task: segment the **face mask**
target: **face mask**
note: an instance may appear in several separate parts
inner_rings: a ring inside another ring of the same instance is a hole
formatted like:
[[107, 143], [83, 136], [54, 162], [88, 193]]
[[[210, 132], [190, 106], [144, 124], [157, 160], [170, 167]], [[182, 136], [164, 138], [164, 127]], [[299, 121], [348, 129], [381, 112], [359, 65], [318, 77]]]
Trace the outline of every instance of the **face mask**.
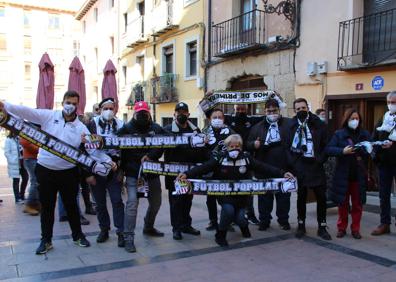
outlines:
[[114, 117], [114, 112], [111, 110], [105, 110], [103, 111], [102, 111], [101, 115], [103, 119], [109, 121], [113, 119]]
[[240, 152], [240, 150], [236, 149], [234, 149], [230, 151], [229, 150], [228, 154], [230, 158], [235, 159], [237, 158]]
[[222, 127], [224, 123], [222, 119], [219, 119], [215, 118], [217, 119], [212, 119], [211, 122], [212, 127], [216, 128], [220, 128]]
[[353, 119], [354, 120], [349, 120], [348, 123], [348, 127], [354, 130], [358, 127], [359, 123], [359, 120]]
[[67, 116], [69, 116], [73, 114], [76, 110], [76, 106], [75, 106], [72, 104], [66, 104], [66, 102], [63, 106], [63, 113]]
[[184, 124], [186, 123], [188, 119], [187, 115], [182, 114], [178, 114], [180, 115], [177, 115], [176, 119], [179, 124]]
[[320, 120], [324, 122], [326, 121], [326, 118], [324, 117], [319, 117]]
[[304, 121], [308, 116], [308, 112], [306, 111], [300, 111], [296, 113], [297, 118], [301, 121]]
[[387, 105], [389, 110], [392, 114], [396, 113], [396, 105], [394, 104], [389, 104]]
[[266, 116], [267, 120], [271, 123], [278, 121], [279, 117], [279, 114], [270, 114], [272, 115], [268, 115]]
[[147, 129], [150, 124], [150, 119], [146, 114], [142, 113], [137, 113], [136, 117], [135, 118], [135, 124], [141, 129]]

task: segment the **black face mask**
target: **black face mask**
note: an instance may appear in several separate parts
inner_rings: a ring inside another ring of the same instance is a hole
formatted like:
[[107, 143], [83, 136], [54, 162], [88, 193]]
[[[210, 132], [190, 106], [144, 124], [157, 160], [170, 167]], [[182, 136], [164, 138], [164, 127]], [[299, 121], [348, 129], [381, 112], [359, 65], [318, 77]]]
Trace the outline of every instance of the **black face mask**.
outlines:
[[308, 111], [300, 111], [296, 113], [297, 118], [301, 121], [304, 121], [308, 116]]
[[236, 112], [235, 114], [235, 118], [239, 121], [245, 121], [247, 118], [247, 114], [242, 112]]
[[139, 129], [147, 129], [150, 125], [151, 121], [148, 115], [144, 113], [137, 113], [136, 117], [134, 118], [134, 122]]
[[188, 118], [188, 116], [183, 114], [178, 114], [180, 115], [177, 115], [176, 119], [179, 124], [185, 124], [187, 122]]

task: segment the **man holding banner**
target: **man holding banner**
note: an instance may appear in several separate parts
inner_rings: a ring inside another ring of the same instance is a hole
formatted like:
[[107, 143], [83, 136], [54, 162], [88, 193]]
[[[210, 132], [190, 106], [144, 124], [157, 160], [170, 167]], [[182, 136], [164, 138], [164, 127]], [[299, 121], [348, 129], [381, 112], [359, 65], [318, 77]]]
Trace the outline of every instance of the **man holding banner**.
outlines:
[[[78, 245], [82, 247], [89, 247], [90, 243], [85, 237], [81, 230], [79, 210], [77, 204], [77, 195], [79, 187], [79, 171], [76, 165], [45, 150], [40, 147], [36, 169], [36, 174], [38, 183], [39, 196], [42, 207], [41, 214], [41, 229], [42, 235], [40, 244], [36, 251], [36, 254], [44, 254], [53, 248], [52, 243], [54, 216], [54, 211], [56, 203], [56, 198], [58, 191], [61, 195], [67, 212], [73, 240]], [[81, 143], [81, 138], [83, 134], [89, 134], [88, 129], [80, 121], [77, 117], [76, 111], [79, 101], [79, 95], [74, 91], [67, 91], [64, 95], [62, 104], [63, 106], [63, 111], [55, 111], [43, 109], [33, 109], [23, 106], [19, 106], [0, 102], [0, 110], [4, 109], [9, 113], [32, 122], [40, 125], [42, 130], [67, 143], [75, 148], [79, 147]], [[92, 175], [86, 181], [92, 181]]]

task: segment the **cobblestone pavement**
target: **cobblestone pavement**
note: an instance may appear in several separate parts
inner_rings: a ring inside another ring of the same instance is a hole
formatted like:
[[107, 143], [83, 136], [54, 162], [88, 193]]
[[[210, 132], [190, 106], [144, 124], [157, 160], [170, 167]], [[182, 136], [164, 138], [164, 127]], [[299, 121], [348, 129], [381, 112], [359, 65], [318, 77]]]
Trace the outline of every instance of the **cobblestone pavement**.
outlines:
[[[0, 167], [0, 199], [5, 200], [0, 206], [0, 280], [15, 281], [39, 281], [56, 279], [62, 281], [227, 281], [396, 281], [396, 235], [394, 226], [391, 234], [379, 237], [370, 236], [371, 230], [378, 224], [379, 218], [378, 200], [376, 196], [370, 196], [362, 220], [362, 240], [355, 240], [349, 235], [342, 239], [335, 239], [337, 211], [334, 207], [328, 210], [329, 233], [334, 237], [329, 243], [316, 237], [316, 223], [315, 204], [308, 204], [307, 221], [308, 236], [302, 240], [294, 239], [293, 231], [281, 231], [274, 219], [268, 231], [258, 231], [256, 226], [250, 226], [252, 233], [252, 239], [242, 239], [238, 230], [228, 234], [230, 247], [226, 249], [218, 247], [214, 241], [214, 233], [204, 230], [207, 223], [207, 214], [204, 196], [195, 196], [192, 210], [193, 226], [201, 230], [201, 237], [185, 235], [182, 241], [173, 241], [169, 220], [169, 211], [166, 190], [163, 194], [163, 204], [158, 215], [156, 227], [165, 233], [165, 238], [150, 238], [142, 235], [143, 215], [147, 207], [145, 199], [140, 201], [135, 242], [138, 252], [130, 254], [117, 247], [115, 233], [111, 232], [111, 241], [98, 245], [95, 240], [98, 233], [97, 220], [95, 216], [86, 215], [92, 224], [82, 227], [92, 244], [91, 248], [79, 248], [73, 244], [68, 224], [56, 221], [54, 228], [54, 249], [45, 256], [38, 256], [34, 254], [40, 238], [39, 217], [33, 217], [22, 213], [23, 205], [15, 205], [9, 180], [4, 167]], [[293, 229], [297, 226], [296, 219], [295, 196], [293, 196], [290, 220]]]

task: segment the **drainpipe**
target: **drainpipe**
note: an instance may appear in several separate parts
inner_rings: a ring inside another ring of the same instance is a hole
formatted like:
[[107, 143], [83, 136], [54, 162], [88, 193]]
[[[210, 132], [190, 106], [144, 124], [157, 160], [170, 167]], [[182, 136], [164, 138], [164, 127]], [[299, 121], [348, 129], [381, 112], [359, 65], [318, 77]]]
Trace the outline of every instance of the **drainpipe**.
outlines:
[[208, 90], [207, 84], [208, 78], [208, 71], [209, 65], [211, 62], [211, 50], [212, 30], [212, 0], [208, 0], [208, 24], [207, 22], [208, 28], [207, 27], [208, 32], [208, 36], [207, 34], [208, 42], [208, 56], [207, 63], [205, 66], [204, 72], [205, 80], [204, 87], [205, 95]]
[[[156, 76], [156, 68], [155, 64], [156, 60], [156, 46], [157, 46], [156, 42], [156, 38], [154, 35], [153, 40], [153, 46], [152, 44], [153, 50], [153, 77]], [[153, 107], [153, 121], [156, 122], [156, 105], [154, 102], [152, 109]], [[151, 82], [152, 81], [148, 82], [151, 83]]]

